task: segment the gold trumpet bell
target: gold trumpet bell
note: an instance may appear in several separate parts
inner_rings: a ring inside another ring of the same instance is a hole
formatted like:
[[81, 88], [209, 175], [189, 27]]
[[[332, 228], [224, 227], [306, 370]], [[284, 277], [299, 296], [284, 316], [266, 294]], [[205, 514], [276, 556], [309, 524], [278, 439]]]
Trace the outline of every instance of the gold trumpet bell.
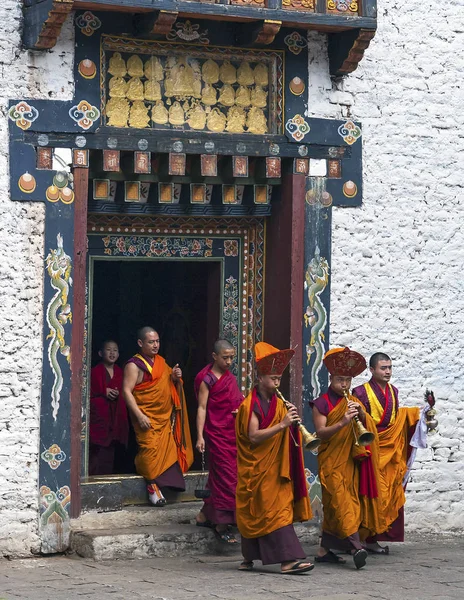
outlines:
[[355, 417], [357, 432], [357, 441], [358, 445], [362, 446], [366, 446], [371, 444], [375, 440], [375, 435], [367, 430], [359, 419]]
[[301, 433], [303, 447], [307, 450], [313, 451], [317, 449], [321, 444], [321, 439], [314, 434], [310, 433], [304, 426], [300, 424], [299, 428]]

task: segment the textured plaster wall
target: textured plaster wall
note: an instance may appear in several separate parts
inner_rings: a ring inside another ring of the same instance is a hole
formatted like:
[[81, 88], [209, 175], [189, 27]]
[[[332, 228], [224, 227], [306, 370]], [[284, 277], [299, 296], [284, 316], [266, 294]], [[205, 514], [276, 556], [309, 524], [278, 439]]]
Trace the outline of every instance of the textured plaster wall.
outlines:
[[378, 31], [358, 69], [342, 81], [333, 83], [329, 79], [324, 36], [316, 33], [309, 35], [310, 56], [309, 115], [320, 117], [354, 117], [363, 123], [364, 183], [364, 203], [360, 208], [334, 208], [333, 213], [333, 235], [331, 313], [331, 346], [348, 345], [368, 356], [375, 351], [384, 351], [392, 356], [394, 364], [394, 384], [400, 389], [400, 400], [406, 405], [421, 405], [426, 387], [434, 390], [438, 406], [439, 433], [429, 437], [429, 449], [420, 452], [408, 487], [406, 513], [409, 529], [461, 531], [464, 527], [464, 387], [463, 383], [464, 297], [463, 273], [464, 251], [464, 135], [464, 88], [464, 13], [462, 1], [453, 1], [426, 11], [418, 0], [404, 3], [379, 0]]
[[1, 0], [0, 6], [0, 279], [0, 556], [26, 555], [38, 550], [38, 486], [39, 412], [42, 360], [42, 312], [44, 245], [44, 206], [40, 203], [19, 203], [10, 201], [8, 167], [8, 124], [7, 105], [9, 99], [38, 98], [69, 99], [72, 94], [73, 33], [70, 21], [65, 24], [58, 44], [53, 51], [42, 53], [25, 52], [21, 47], [22, 14], [19, 0]]

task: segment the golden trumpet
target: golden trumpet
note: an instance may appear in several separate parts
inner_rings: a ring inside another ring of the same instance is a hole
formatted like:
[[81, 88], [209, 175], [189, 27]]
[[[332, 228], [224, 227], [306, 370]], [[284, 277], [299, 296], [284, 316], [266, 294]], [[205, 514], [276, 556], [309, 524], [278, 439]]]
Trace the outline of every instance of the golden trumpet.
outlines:
[[[368, 431], [362, 423], [358, 416], [356, 416], [352, 419], [355, 421], [356, 427], [354, 427], [355, 431], [356, 445], [365, 446], [369, 445], [373, 442], [375, 438], [374, 434]], [[349, 398], [347, 390], [343, 390], [343, 394], [346, 400], [349, 401]]]
[[[314, 450], [318, 448], [321, 443], [321, 439], [314, 434], [310, 433], [305, 427], [300, 419], [295, 423], [297, 424], [302, 436], [303, 447], [308, 450]], [[285, 399], [279, 389], [276, 389], [276, 393], [278, 397], [282, 400], [286, 408], [289, 409], [291, 408], [291, 404]], [[295, 439], [294, 441], [296, 446], [299, 446]]]

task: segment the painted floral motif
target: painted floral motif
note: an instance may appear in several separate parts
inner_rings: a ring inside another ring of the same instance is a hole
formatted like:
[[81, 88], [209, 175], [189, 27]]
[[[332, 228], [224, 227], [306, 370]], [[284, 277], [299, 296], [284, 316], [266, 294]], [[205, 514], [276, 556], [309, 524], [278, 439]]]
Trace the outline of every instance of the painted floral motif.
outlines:
[[192, 24], [188, 19], [184, 22], [177, 22], [171, 30], [166, 36], [166, 39], [170, 41], [175, 41], [179, 39], [188, 42], [198, 42], [202, 44], [209, 44], [208, 33], [208, 29], [200, 30], [200, 24]]
[[41, 550], [45, 553], [50, 553], [61, 552], [67, 549], [69, 541], [70, 521], [68, 510], [71, 498], [71, 492], [69, 486], [64, 486], [53, 492], [48, 486], [40, 486], [40, 505], [41, 539], [42, 543]]
[[78, 16], [75, 21], [76, 25], [81, 31], [81, 33], [89, 37], [93, 35], [94, 32], [101, 27], [101, 22], [99, 18], [95, 16], [92, 12], [86, 10], [86, 12]]
[[348, 10], [352, 12], [358, 12], [358, 3], [354, 0], [327, 0], [327, 8], [332, 11], [347, 12]]
[[301, 141], [310, 130], [310, 126], [305, 120], [303, 116], [298, 114], [292, 118], [287, 121], [286, 125], [286, 129], [290, 134], [295, 141]]
[[238, 281], [233, 276], [229, 276], [226, 280], [224, 288], [224, 299], [223, 322], [223, 336], [227, 339], [233, 340], [237, 339], [239, 327], [239, 290]]
[[26, 130], [30, 128], [33, 122], [37, 119], [39, 114], [37, 109], [26, 102], [22, 101], [17, 104], [9, 109], [9, 118], [16, 123], [17, 126], [23, 130]]
[[302, 37], [300, 33], [295, 31], [289, 34], [284, 38], [284, 42], [287, 46], [290, 52], [296, 55], [300, 54], [300, 53], [306, 46], [306, 40]]
[[345, 142], [350, 145], [354, 144], [362, 135], [361, 130], [353, 121], [349, 120], [338, 128], [338, 132]]
[[82, 99], [78, 104], [73, 106], [69, 111], [70, 116], [82, 129], [87, 130], [98, 120], [100, 116], [100, 112], [98, 108], [92, 105], [86, 101]]
[[213, 239], [209, 238], [202, 239], [162, 237], [157, 238], [138, 236], [108, 236], [103, 238], [103, 242], [105, 247], [104, 253], [108, 255], [159, 257], [212, 257]]
[[236, 240], [224, 240], [224, 255], [227, 256], [234, 256], [232, 257], [238, 256], [238, 241]]
[[56, 470], [66, 459], [66, 455], [57, 444], [53, 444], [49, 449], [42, 452], [41, 457], [44, 461], [48, 463], [51, 469]]
[[[322, 492], [319, 477], [316, 473], [313, 473], [310, 469], [306, 468], [304, 469], [305, 475], [312, 510], [313, 514], [313, 518], [321, 521], [323, 517], [321, 495], [322, 497]], [[317, 451], [312, 453], [317, 455]]]

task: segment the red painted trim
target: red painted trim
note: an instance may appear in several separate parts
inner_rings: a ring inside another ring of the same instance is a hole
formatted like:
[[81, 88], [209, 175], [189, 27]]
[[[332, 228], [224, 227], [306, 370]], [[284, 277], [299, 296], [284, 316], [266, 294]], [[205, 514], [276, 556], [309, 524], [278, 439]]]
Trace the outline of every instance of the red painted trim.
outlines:
[[71, 519], [79, 516], [81, 508], [80, 486], [81, 474], [81, 438], [82, 418], [81, 414], [82, 402], [82, 381], [84, 337], [86, 270], [87, 240], [88, 173], [87, 168], [75, 168], [74, 173], [75, 213], [74, 220], [74, 261], [73, 284], [73, 316], [71, 350]]

